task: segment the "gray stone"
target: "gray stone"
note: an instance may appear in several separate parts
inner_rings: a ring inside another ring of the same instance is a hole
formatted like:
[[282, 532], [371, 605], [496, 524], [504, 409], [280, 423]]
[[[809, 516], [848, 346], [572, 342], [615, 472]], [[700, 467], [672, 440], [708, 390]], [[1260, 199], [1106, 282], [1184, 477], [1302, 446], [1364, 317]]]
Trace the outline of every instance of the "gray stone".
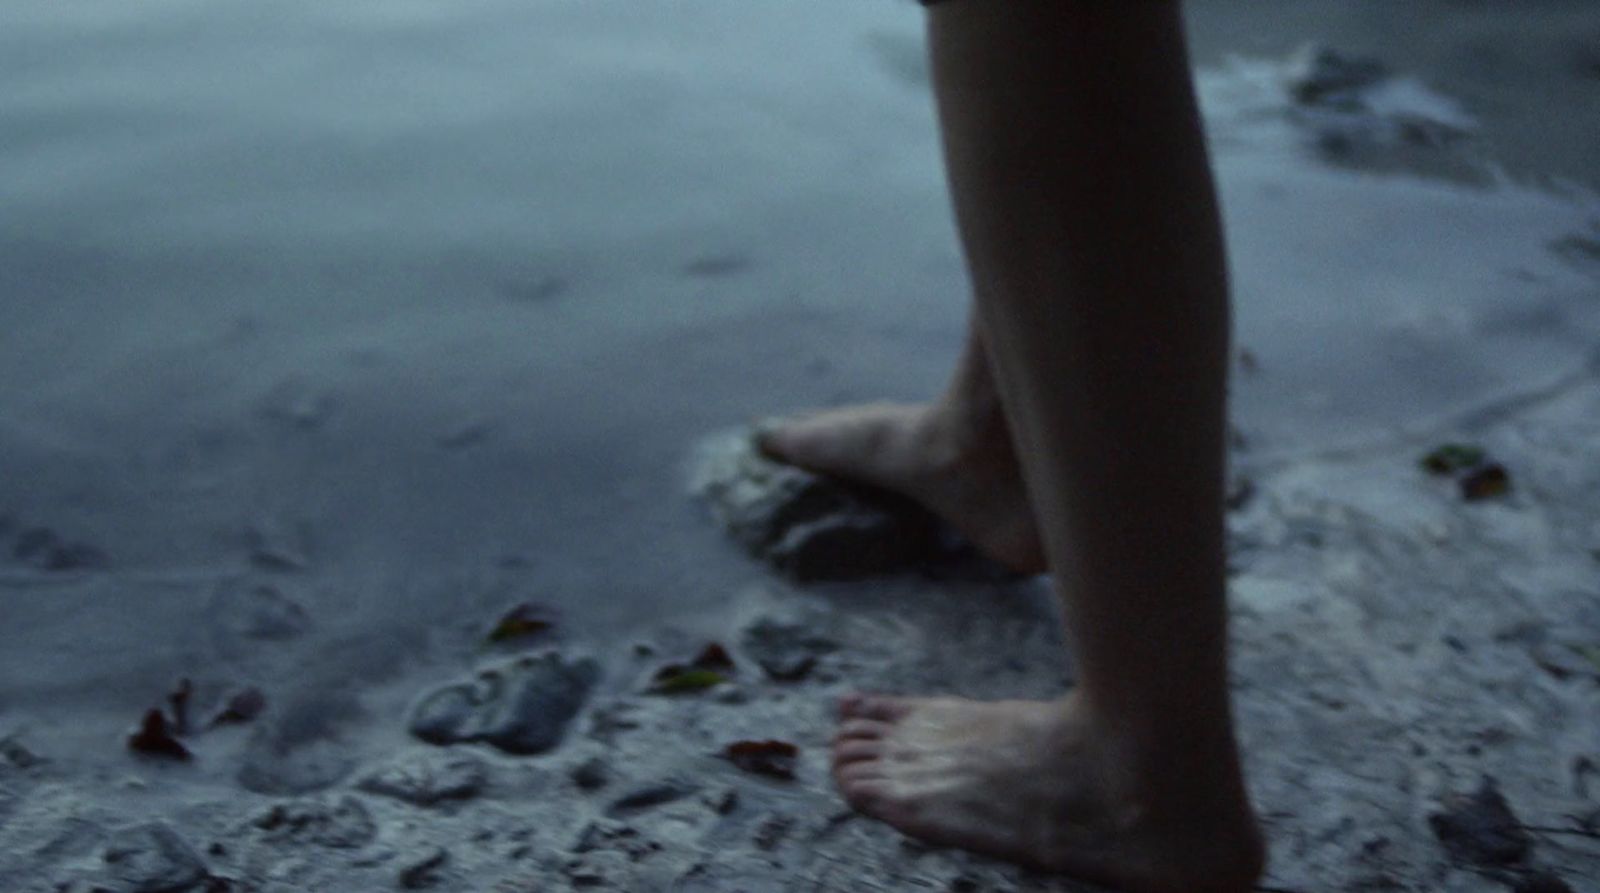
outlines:
[[420, 755], [387, 766], [362, 779], [357, 786], [367, 792], [390, 797], [422, 807], [431, 807], [446, 801], [469, 799], [478, 795], [486, 784], [488, 775], [486, 765], [480, 759], [463, 755]]
[[1558, 876], [1552, 873], [1541, 871], [1525, 876], [1518, 880], [1512, 893], [1573, 893], [1573, 888]]
[[25, 746], [14, 735], [8, 735], [0, 738], [0, 765], [8, 765], [16, 769], [25, 771], [37, 768], [46, 763], [46, 759], [38, 755]]
[[796, 681], [808, 676], [819, 658], [837, 650], [838, 646], [836, 642], [797, 623], [785, 623], [769, 618], [763, 618], [751, 624], [742, 634], [741, 646], [763, 669], [771, 679], [782, 681]]
[[755, 556], [800, 581], [847, 580], [932, 568], [954, 576], [996, 576], [997, 567], [977, 559], [971, 548], [929, 512], [895, 494], [818, 475], [771, 460], [760, 453], [750, 432], [715, 439], [703, 448], [692, 486], [733, 538]]
[[613, 852], [622, 854], [632, 861], [638, 861], [660, 851], [663, 847], [660, 843], [641, 834], [638, 829], [626, 822], [604, 819], [588, 823], [579, 833], [569, 850], [574, 854], [585, 855], [597, 852]]
[[409, 863], [399, 872], [398, 883], [404, 889], [422, 889], [434, 886], [440, 881], [440, 869], [449, 861], [450, 855], [448, 850], [440, 847], [435, 847], [421, 858]]
[[303, 800], [277, 804], [254, 820], [254, 827], [266, 832], [270, 841], [300, 845], [311, 844], [334, 849], [355, 849], [367, 846], [377, 835], [376, 825], [366, 807], [357, 798], [346, 796], [333, 803], [316, 800]]
[[248, 578], [235, 578], [222, 582], [215, 593], [211, 614], [222, 631], [230, 636], [250, 640], [278, 642], [294, 639], [304, 634], [312, 625], [309, 613], [299, 600], [286, 592], [280, 583]]
[[664, 781], [641, 785], [630, 790], [615, 799], [607, 808], [607, 815], [611, 817], [626, 816], [683, 799], [696, 793], [700, 787], [681, 779], [671, 779]]
[[1469, 795], [1453, 795], [1444, 800], [1442, 809], [1429, 816], [1430, 826], [1446, 850], [1456, 861], [1483, 867], [1500, 867], [1522, 863], [1532, 847], [1531, 839], [1492, 780], [1486, 777], [1476, 792]]
[[19, 533], [13, 547], [13, 557], [18, 561], [39, 570], [55, 572], [104, 569], [110, 563], [104, 552], [92, 545], [64, 540], [52, 530], [45, 528], [30, 528]]
[[101, 856], [109, 878], [128, 893], [177, 893], [192, 889], [207, 879], [209, 873], [200, 856], [170, 827], [162, 823], [151, 823], [123, 830], [114, 834]]
[[271, 795], [305, 794], [327, 789], [343, 781], [355, 768], [355, 758], [341, 743], [329, 738], [302, 740], [286, 739], [278, 730], [263, 728], [252, 736], [244, 751], [237, 778], [242, 787], [254, 792]]
[[1312, 45], [1304, 49], [1291, 61], [1288, 73], [1288, 87], [1291, 96], [1301, 104], [1330, 106], [1340, 108], [1364, 107], [1363, 92], [1391, 76], [1387, 68], [1380, 60], [1350, 56], [1326, 47]]
[[590, 659], [568, 660], [555, 651], [524, 657], [481, 671], [475, 680], [443, 686], [424, 696], [414, 709], [409, 727], [413, 735], [429, 743], [444, 745], [466, 742], [484, 742], [512, 754], [537, 754], [559, 745], [570, 722], [581, 709], [600, 672], [597, 664]]
[[610, 771], [605, 761], [598, 757], [594, 757], [587, 760], [572, 769], [569, 776], [579, 789], [587, 791], [592, 791], [600, 789], [608, 783], [610, 776]]

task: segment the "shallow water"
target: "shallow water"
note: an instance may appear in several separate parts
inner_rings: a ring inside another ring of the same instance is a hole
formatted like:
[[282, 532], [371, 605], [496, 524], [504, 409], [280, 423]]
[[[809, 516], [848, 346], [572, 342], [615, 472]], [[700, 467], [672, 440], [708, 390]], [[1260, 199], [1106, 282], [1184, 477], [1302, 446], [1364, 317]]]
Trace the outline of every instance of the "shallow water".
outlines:
[[[812, 0], [806, 4], [561, 2], [123, 3], [9, 0], [0, 22], [0, 467], [0, 515], [96, 545], [109, 555], [110, 573], [63, 576], [3, 565], [0, 710], [100, 743], [175, 676], [290, 680], [303, 687], [392, 677], [454, 657], [504, 603], [529, 597], [561, 605], [576, 636], [668, 620], [692, 624], [761, 572], [732, 553], [683, 495], [682, 462], [702, 435], [771, 411], [878, 397], [918, 398], [938, 388], [960, 342], [965, 292], [918, 55], [919, 14], [908, 4]], [[1592, 197], [1326, 165], [1283, 118], [1269, 67], [1210, 67], [1203, 81], [1232, 241], [1239, 343], [1256, 361], [1235, 379], [1235, 418], [1256, 457], [1283, 457], [1382, 438], [1558, 384], [1594, 361], [1597, 279], [1550, 250], [1597, 218]], [[241, 642], [226, 606], [226, 580], [267, 576], [309, 610], [311, 630], [294, 641]], [[263, 536], [306, 567], [267, 573], [250, 562]], [[65, 717], [88, 706], [101, 712], [68, 730]]]

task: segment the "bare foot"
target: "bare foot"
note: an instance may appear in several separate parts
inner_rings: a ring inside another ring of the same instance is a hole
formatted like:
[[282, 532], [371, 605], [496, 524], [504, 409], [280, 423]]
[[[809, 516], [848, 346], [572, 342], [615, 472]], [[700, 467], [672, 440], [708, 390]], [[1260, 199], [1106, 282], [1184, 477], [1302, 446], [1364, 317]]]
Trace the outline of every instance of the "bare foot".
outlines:
[[[1161, 793], [1166, 807], [1135, 792], [1149, 781], [1138, 778], [1093, 729], [1074, 700], [979, 702], [956, 699], [906, 699], [856, 695], [841, 702], [841, 723], [833, 748], [834, 780], [852, 807], [927, 842], [972, 850], [1048, 871], [1065, 873], [1134, 893], [1241, 893], [1251, 890], [1262, 869], [1262, 847], [1249, 805], [1242, 792], [1215, 799], [1194, 794], [1211, 780], [1171, 785]], [[1225, 780], [1216, 790], [1234, 790]]]
[[944, 404], [910, 405], [880, 403], [825, 411], [765, 428], [758, 433], [758, 446], [771, 457], [810, 470], [880, 487], [909, 497], [956, 528], [989, 557], [1017, 571], [1035, 574], [1046, 569], [1042, 546], [1013, 449], [1001, 417], [976, 423]]

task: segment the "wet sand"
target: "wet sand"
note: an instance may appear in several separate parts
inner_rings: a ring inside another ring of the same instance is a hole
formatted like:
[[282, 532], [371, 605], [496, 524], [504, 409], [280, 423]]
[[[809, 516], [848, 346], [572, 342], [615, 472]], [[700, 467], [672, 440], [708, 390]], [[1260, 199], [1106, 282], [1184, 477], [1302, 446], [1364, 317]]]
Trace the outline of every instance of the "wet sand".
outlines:
[[[268, 14], [193, 5], [12, 4], [0, 24], [0, 199], [0, 742], [0, 890], [139, 889], [138, 871], [200, 869], [246, 890], [372, 889], [1075, 889], [957, 854], [925, 851], [844, 814], [823, 773], [831, 698], [853, 687], [1044, 696], [1070, 676], [1042, 586], [892, 580], [797, 587], [740, 554], [687, 493], [690, 457], [703, 438], [774, 410], [934, 392], [960, 344], [965, 289], [939, 170], [913, 7], [831, 2], [833, 14], [726, 2], [655, 7], [487, 1], [451, 7], [285, 4]], [[1600, 311], [1599, 170], [1586, 142], [1600, 75], [1584, 66], [1600, 23], [1581, 3], [1317, 4], [1295, 0], [1264, 16], [1222, 1], [1190, 8], [1237, 279], [1236, 465], [1255, 493], [1233, 516], [1238, 702], [1255, 787], [1274, 839], [1272, 885], [1293, 890], [1504, 890], [1446, 851], [1428, 822], [1445, 798], [1491, 774], [1527, 824], [1561, 828], [1594, 810], [1596, 687], [1583, 662], [1600, 640], [1596, 313]], [[603, 673], [558, 748], [537, 756], [417, 742], [405, 726], [417, 696], [517, 653], [482, 641], [497, 616], [524, 600], [551, 607], [557, 625], [529, 644], [595, 658]], [[1439, 147], [1378, 140], [1329, 153], [1326, 131], [1290, 110], [1284, 58], [1305, 39], [1379, 56], [1404, 82], [1409, 112], [1471, 123]], [[129, 754], [126, 734], [185, 677], [200, 713], [247, 686], [266, 695], [259, 718], [186, 738], [196, 758], [180, 765]], [[1447, 439], [1481, 442], [1512, 471], [1512, 494], [1476, 503], [1416, 467], [1421, 453]], [[743, 635], [761, 617], [812, 627], [835, 645], [801, 683], [767, 678]], [[732, 648], [739, 672], [722, 690], [670, 698], [643, 694], [655, 669], [717, 640]], [[759, 735], [801, 746], [795, 782], [754, 777], [713, 756], [731, 740]], [[1592, 839], [1546, 833], [1529, 858], [1583, 891], [1600, 875]]]

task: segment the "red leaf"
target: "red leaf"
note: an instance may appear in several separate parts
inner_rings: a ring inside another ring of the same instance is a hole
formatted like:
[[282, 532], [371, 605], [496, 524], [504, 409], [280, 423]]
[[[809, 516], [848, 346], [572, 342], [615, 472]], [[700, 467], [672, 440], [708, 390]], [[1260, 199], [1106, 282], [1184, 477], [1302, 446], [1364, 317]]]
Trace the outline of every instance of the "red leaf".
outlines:
[[691, 666], [696, 669], [719, 671], [731, 671], [735, 669], [734, 661], [723, 646], [714, 642], [707, 645], [691, 662]]
[[548, 631], [555, 624], [547, 608], [526, 601], [513, 607], [498, 621], [488, 635], [488, 641], [492, 643], [527, 637]]
[[140, 730], [129, 737], [128, 746], [136, 752], [185, 761], [191, 759], [192, 753], [174, 737], [168, 727], [167, 719], [159, 709], [152, 708], [145, 714]]

